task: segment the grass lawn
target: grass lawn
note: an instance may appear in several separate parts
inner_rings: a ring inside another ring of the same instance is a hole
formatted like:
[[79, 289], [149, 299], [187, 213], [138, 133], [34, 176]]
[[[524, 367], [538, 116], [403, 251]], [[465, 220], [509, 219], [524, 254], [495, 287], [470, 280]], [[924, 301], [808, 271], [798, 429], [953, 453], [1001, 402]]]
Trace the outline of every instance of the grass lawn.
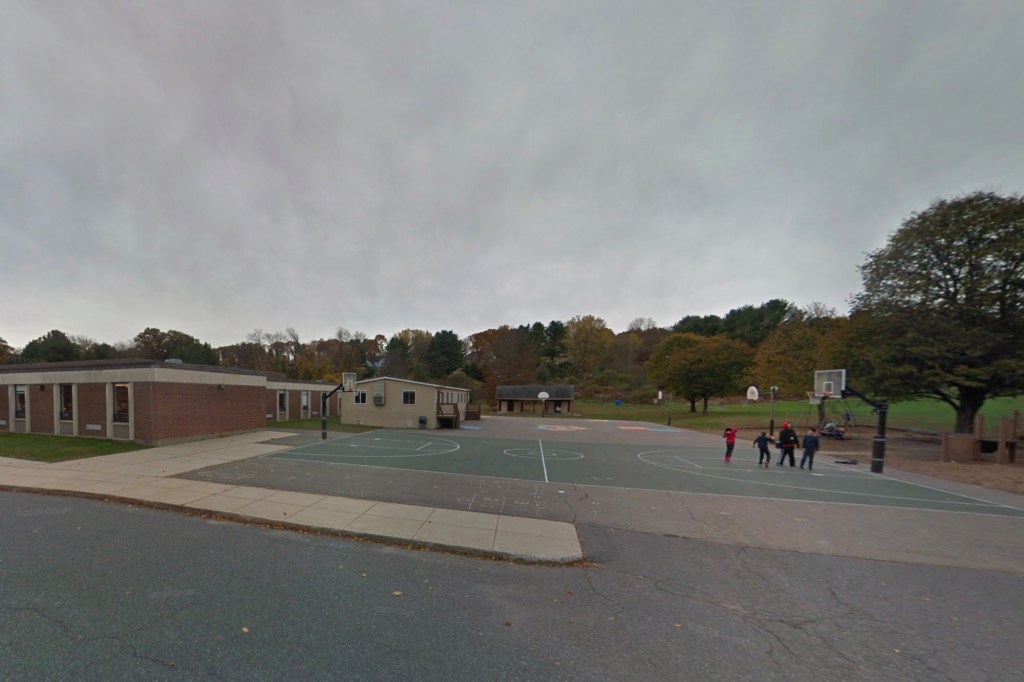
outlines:
[[[707, 415], [702, 414], [700, 402], [695, 413], [689, 412], [689, 404], [677, 402], [654, 405], [623, 404], [618, 406], [609, 401], [575, 400], [575, 417], [594, 419], [612, 419], [642, 421], [667, 424], [688, 428], [714, 430], [730, 426], [741, 428], [767, 428], [774, 409], [769, 401], [758, 402], [713, 400], [709, 402]], [[938, 432], [954, 430], [955, 414], [951, 407], [938, 401], [916, 400], [890, 404], [887, 425], [893, 428]], [[787, 420], [801, 426], [817, 422], [817, 407], [809, 405], [807, 400], [775, 401], [774, 414], [776, 426]], [[875, 428], [876, 420], [871, 407], [857, 399], [826, 401], [827, 414], [838, 421], [848, 409], [858, 426]], [[998, 399], [987, 401], [981, 413], [989, 419], [988, 427], [994, 428], [999, 415], [1013, 415], [1014, 410], [1024, 411], [1024, 397]]]
[[56, 462], [148, 449], [148, 446], [128, 441], [33, 434], [9, 433], [0, 433], [0, 457], [5, 457], [43, 462]]
[[[297, 419], [282, 421], [267, 421], [267, 429], [278, 429], [295, 430], [318, 431], [322, 431], [322, 423], [320, 417], [305, 419]], [[327, 430], [330, 432], [336, 432], [359, 433], [376, 430], [380, 427], [362, 425], [344, 424], [340, 424], [337, 417], [329, 417], [327, 423]]]

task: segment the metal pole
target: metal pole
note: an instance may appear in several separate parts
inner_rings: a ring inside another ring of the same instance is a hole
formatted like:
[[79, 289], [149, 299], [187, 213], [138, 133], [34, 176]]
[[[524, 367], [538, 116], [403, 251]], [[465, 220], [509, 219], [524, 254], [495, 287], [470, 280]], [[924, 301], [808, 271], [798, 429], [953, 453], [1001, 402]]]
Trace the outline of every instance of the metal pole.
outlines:
[[327, 416], [326, 412], [327, 408], [327, 393], [322, 391], [321, 396], [322, 438], [322, 440], [327, 440]]
[[775, 424], [774, 413], [774, 405], [776, 392], [778, 391], [778, 386], [774, 385], [770, 387], [771, 401], [771, 412], [770, 423], [769, 436], [774, 437], [774, 428]]
[[874, 437], [872, 454], [871, 473], [882, 473], [884, 468], [884, 462], [886, 446], [886, 431], [887, 413], [889, 405], [888, 401], [880, 401], [875, 405], [878, 416], [877, 434]]
[[841, 394], [844, 399], [848, 393], [859, 398], [873, 407], [878, 414], [877, 431], [873, 442], [871, 468], [871, 473], [883, 473], [886, 444], [886, 436], [887, 414], [889, 406], [889, 400], [872, 400], [852, 387], [847, 385]]

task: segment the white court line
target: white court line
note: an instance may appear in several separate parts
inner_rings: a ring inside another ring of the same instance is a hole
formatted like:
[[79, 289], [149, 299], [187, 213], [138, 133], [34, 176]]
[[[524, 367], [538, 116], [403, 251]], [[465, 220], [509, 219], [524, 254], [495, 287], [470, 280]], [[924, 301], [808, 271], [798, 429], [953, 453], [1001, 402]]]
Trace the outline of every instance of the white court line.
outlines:
[[675, 459], [679, 461], [683, 462], [699, 469], [704, 467], [701, 467], [703, 466], [697, 464], [678, 456], [675, 456]]
[[[939, 509], [927, 507], [877, 504], [865, 502], [828, 501], [727, 493], [700, 492], [610, 485], [569, 481], [556, 483], [556, 485], [573, 486], [583, 488], [596, 488], [608, 490], [621, 490], [674, 495], [722, 498], [735, 498], [739, 500], [760, 500], [770, 503], [774, 502], [800, 504], [849, 506], [882, 510], [970, 515], [975, 516], [1009, 518], [1020, 520], [1022, 517], [1015, 515], [986, 513], [977, 511], [957, 509]], [[513, 481], [531, 483], [540, 483], [531, 479], [509, 478], [496, 475], [432, 471], [372, 464], [367, 464], [362, 466], [421, 474], [448, 476], [471, 479], [485, 479], [503, 482]], [[293, 461], [301, 461], [332, 466], [353, 466], [348, 462], [313, 460], [294, 458]], [[1005, 507], [1016, 509], [1005, 505], [992, 504], [993, 507]], [[981, 508], [985, 505], [973, 505]]]
[[[822, 489], [804, 486], [782, 484], [736, 479], [725, 476], [696, 472], [650, 461], [639, 458], [646, 463], [690, 475], [702, 476], [741, 483], [750, 483], [764, 486], [826, 493], [832, 495], [863, 497], [918, 502], [977, 507], [982, 506], [1015, 508], [966, 496], [937, 489], [932, 490], [957, 497], [976, 500], [975, 502], [960, 502], [949, 500], [937, 500], [925, 498], [918, 498], [828, 489]], [[919, 486], [925, 488], [929, 486]]]
[[549, 482], [548, 478], [548, 474], [546, 468], [545, 458], [544, 454], [542, 441], [539, 439], [538, 441], [540, 448], [541, 459], [544, 472], [544, 480], [546, 483]]
[[[399, 447], [384, 445], [349, 444], [349, 447], [372, 449], [376, 449], [391, 450], [403, 452], [417, 452], [428, 446], [433, 445], [433, 443], [427, 443], [417, 448]], [[320, 453], [311, 453], [315, 455]], [[399, 441], [391, 441], [394, 442], [401, 442]]]

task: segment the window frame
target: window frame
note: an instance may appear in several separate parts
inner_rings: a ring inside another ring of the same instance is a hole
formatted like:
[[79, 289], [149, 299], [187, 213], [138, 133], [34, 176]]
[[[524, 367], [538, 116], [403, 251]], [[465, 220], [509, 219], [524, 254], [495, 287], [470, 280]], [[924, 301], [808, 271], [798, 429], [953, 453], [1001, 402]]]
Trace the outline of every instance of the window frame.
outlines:
[[[129, 384], [124, 382], [112, 382], [112, 393], [111, 397], [112, 403], [111, 407], [112, 423], [117, 424], [130, 424], [130, 397]], [[118, 395], [119, 389], [123, 389], [124, 395], [124, 412], [118, 412]]]
[[353, 391], [353, 400], [354, 404], [359, 404], [363, 405], [367, 404], [367, 391], [364, 389]]
[[14, 385], [14, 419], [27, 419], [27, 408], [28, 404], [27, 397], [27, 385]]
[[74, 391], [74, 384], [58, 384], [58, 391], [60, 408], [59, 413], [59, 421], [73, 422], [75, 418]]
[[412, 389], [412, 390], [403, 389], [402, 394], [402, 405], [416, 405], [416, 390]]

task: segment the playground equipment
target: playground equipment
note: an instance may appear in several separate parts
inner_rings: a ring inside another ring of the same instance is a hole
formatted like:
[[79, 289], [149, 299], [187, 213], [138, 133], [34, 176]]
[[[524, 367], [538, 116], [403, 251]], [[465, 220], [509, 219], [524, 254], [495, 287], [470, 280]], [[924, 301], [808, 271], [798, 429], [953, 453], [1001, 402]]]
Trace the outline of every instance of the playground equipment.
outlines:
[[941, 442], [940, 461], [948, 461], [968, 457], [973, 461], [981, 460], [983, 454], [995, 453], [996, 457], [995, 462], [1001, 464], [1009, 464], [1016, 461], [1017, 448], [1024, 444], [1021, 428], [1021, 411], [1015, 411], [1012, 416], [1000, 416], [994, 439], [985, 435], [986, 419], [981, 414], [976, 417], [974, 430], [972, 434], [954, 433], [943, 433]]

